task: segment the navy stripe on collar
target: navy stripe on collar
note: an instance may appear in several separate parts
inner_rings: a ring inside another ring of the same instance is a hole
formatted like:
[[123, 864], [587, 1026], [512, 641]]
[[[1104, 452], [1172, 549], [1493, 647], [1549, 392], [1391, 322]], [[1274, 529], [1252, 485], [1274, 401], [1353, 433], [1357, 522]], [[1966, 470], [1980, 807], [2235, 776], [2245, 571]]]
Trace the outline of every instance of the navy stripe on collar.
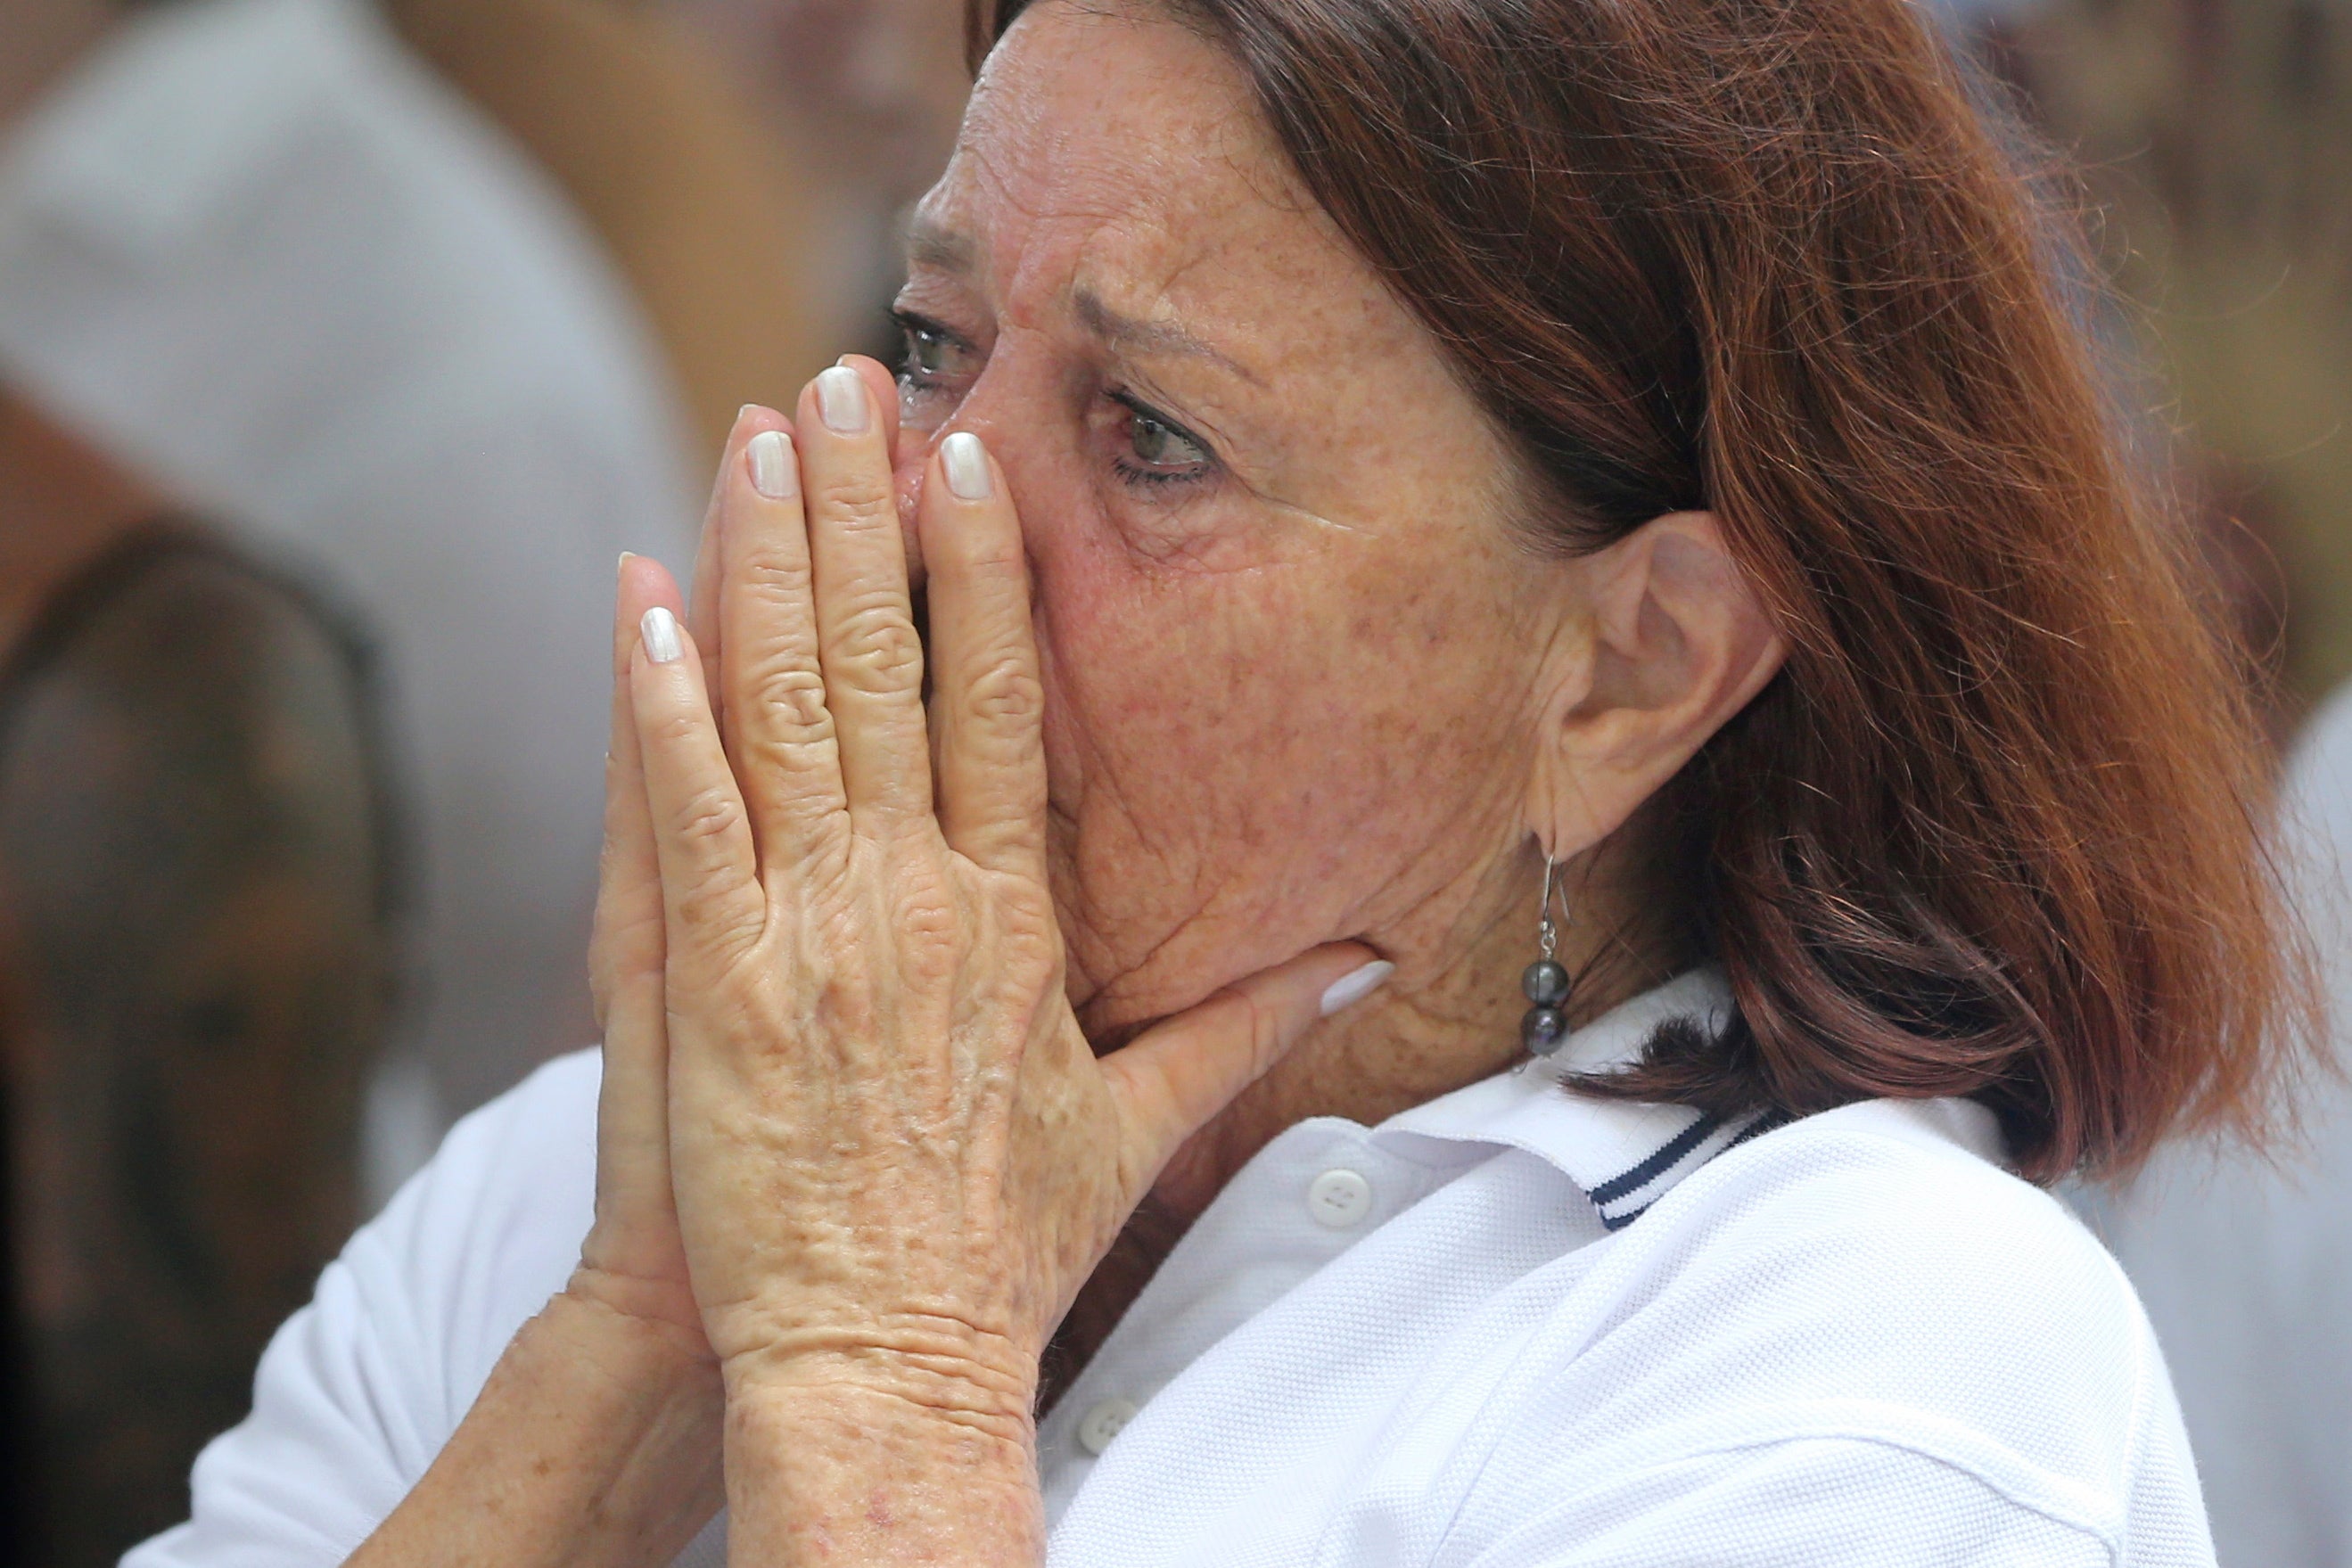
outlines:
[[1792, 1120], [1785, 1112], [1759, 1110], [1727, 1118], [1705, 1114], [1638, 1164], [1614, 1176], [1592, 1185], [1586, 1192], [1607, 1228], [1614, 1232], [1633, 1223], [1662, 1195], [1717, 1155]]

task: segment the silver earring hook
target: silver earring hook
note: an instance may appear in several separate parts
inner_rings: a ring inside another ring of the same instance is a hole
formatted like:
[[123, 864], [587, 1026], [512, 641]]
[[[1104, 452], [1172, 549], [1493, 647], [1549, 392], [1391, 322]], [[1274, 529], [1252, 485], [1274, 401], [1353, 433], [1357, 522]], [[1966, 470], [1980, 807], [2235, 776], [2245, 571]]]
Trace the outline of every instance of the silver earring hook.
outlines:
[[[1558, 942], [1558, 928], [1553, 916], [1557, 861], [1548, 855], [1545, 862], [1539, 912], [1539, 946], [1542, 958], [1549, 960], [1556, 956]], [[1564, 904], [1564, 888], [1561, 899]]]

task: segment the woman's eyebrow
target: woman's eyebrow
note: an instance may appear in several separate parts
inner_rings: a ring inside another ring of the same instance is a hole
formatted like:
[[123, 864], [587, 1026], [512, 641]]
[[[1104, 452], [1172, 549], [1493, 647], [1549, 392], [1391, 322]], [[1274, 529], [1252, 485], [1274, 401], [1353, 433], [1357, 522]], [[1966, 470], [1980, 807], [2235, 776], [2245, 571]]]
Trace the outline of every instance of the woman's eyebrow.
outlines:
[[1092, 291], [1082, 287], [1073, 292], [1073, 306], [1079, 320], [1087, 330], [1111, 345], [1144, 353], [1177, 354], [1206, 359], [1254, 385], [1262, 384], [1258, 376], [1214, 346], [1176, 323], [1149, 320], [1129, 316], [1110, 308]]
[[[1140, 353], [1181, 355], [1203, 359], [1223, 368], [1253, 385], [1263, 385], [1261, 378], [1221, 350], [1179, 324], [1129, 316], [1108, 306], [1092, 289], [1081, 286], [1073, 292], [1073, 307], [1085, 329], [1111, 345]], [[971, 272], [978, 248], [972, 237], [918, 214], [909, 223], [905, 244], [909, 265], [960, 275]]]
[[927, 267], [957, 274], [970, 273], [977, 246], [969, 235], [945, 227], [919, 214], [910, 221], [906, 244], [909, 265]]

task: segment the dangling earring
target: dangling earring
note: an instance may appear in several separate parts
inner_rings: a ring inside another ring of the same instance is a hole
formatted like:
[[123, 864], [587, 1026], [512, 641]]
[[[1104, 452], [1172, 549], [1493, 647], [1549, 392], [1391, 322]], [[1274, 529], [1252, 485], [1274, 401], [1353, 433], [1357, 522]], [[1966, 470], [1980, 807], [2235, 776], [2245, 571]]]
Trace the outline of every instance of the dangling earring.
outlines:
[[[1521, 1028], [1523, 1046], [1536, 1056], [1549, 1057], [1568, 1038], [1569, 1029], [1564, 1009], [1571, 989], [1571, 979], [1566, 968], [1556, 958], [1559, 931], [1553, 917], [1557, 862], [1547, 856], [1544, 873], [1539, 925], [1539, 958], [1523, 971], [1522, 990], [1532, 1005], [1524, 1016]], [[1559, 894], [1562, 917], [1567, 915], [1565, 888]]]

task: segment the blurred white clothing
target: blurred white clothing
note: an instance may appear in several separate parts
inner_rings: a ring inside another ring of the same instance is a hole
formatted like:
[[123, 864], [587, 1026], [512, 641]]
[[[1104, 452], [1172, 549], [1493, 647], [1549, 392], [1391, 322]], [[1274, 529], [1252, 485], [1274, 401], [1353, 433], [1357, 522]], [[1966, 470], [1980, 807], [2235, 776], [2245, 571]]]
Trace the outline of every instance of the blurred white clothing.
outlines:
[[[2318, 1083], [2301, 1096], [2308, 1148], [2275, 1168], [2242, 1155], [2221, 1159], [2196, 1147], [2168, 1151], [2126, 1196], [2086, 1205], [2140, 1293], [2171, 1366], [2206, 1495], [2219, 1561], [2226, 1568], [2352, 1568], [2352, 1096], [2342, 1084]], [[2331, 1044], [2342, 1058], [2352, 1032], [2352, 687], [2334, 696], [2308, 725], [2288, 765], [2282, 806], [2291, 878], [2315, 945], [2327, 992]]]
[[[184, 0], [135, 11], [0, 144], [0, 376], [265, 556], [306, 572], [352, 608], [377, 643], [412, 847], [416, 946], [409, 1029], [447, 1111], [461, 1112], [516, 1081], [533, 1062], [586, 1038], [584, 947], [596, 876], [614, 559], [625, 549], [688, 568], [698, 505], [676, 393], [646, 327], [582, 224], [528, 159], [404, 49], [362, 0]], [[414, 1109], [378, 1109], [378, 1143], [409, 1125], [408, 1148], [372, 1151], [379, 1171], [395, 1175], [430, 1152]]]

